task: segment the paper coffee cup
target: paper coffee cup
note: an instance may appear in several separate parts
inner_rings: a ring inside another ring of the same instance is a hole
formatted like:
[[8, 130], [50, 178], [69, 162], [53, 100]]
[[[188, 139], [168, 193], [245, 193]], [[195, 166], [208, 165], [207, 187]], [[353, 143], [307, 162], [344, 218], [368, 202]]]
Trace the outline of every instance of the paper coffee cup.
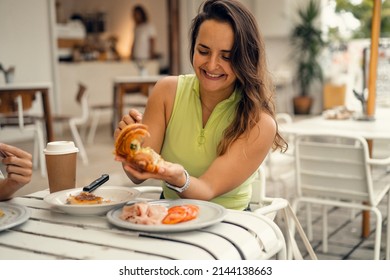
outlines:
[[76, 174], [77, 154], [79, 151], [72, 141], [56, 141], [52, 142], [49, 142], [44, 150], [46, 160], [46, 164], [47, 170], [50, 193], [68, 189], [75, 188], [76, 184]]

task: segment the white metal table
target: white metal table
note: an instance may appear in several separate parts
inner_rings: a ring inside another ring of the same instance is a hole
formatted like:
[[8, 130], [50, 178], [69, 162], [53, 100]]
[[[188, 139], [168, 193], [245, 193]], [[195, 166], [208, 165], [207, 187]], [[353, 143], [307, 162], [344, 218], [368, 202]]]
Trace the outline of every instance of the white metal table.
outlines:
[[280, 130], [284, 133], [295, 134], [311, 132], [341, 132], [361, 136], [368, 140], [379, 139], [390, 139], [390, 126], [389, 122], [390, 118], [390, 108], [377, 108], [374, 121], [362, 121], [353, 119], [353, 118], [342, 120], [325, 119], [324, 117], [320, 116], [306, 118], [295, 122], [280, 124]]
[[[376, 107], [375, 120], [371, 121], [356, 120], [352, 118], [343, 120], [326, 119], [322, 116], [311, 117], [289, 123], [284, 123], [279, 126], [282, 133], [293, 134], [291, 135], [310, 132], [327, 132], [332, 133], [336, 132], [349, 134], [363, 137], [369, 141], [369, 147], [373, 147], [370, 141], [376, 139], [390, 141], [390, 126], [389, 122], [390, 118], [390, 108], [382, 107]], [[369, 217], [369, 212], [365, 211], [363, 213], [362, 237], [366, 237], [370, 234]]]
[[285, 258], [285, 244], [282, 232], [276, 224], [265, 216], [257, 215], [249, 212], [229, 210], [223, 222], [201, 229], [177, 233], [155, 233], [139, 232], [126, 229], [122, 229], [110, 224], [105, 215], [101, 216], [74, 216], [57, 211], [51, 208], [43, 199], [49, 192], [45, 190], [21, 197], [13, 198], [10, 203], [27, 206], [31, 213], [30, 218], [23, 224], [0, 232], [0, 259], [16, 260], [23, 259], [106, 259], [126, 259], [149, 260], [153, 259], [192, 260], [223, 259], [227, 260]]

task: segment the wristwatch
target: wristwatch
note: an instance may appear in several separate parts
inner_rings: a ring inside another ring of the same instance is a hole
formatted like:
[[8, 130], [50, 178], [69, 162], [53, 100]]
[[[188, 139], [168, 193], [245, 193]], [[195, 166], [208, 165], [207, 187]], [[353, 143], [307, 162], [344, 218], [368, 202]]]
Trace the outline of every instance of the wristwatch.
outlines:
[[186, 177], [186, 181], [184, 185], [181, 187], [176, 186], [168, 183], [169, 182], [165, 182], [166, 186], [170, 189], [171, 189], [179, 193], [181, 193], [188, 189], [188, 188], [190, 184], [190, 176], [186, 170], [184, 170], [184, 173]]

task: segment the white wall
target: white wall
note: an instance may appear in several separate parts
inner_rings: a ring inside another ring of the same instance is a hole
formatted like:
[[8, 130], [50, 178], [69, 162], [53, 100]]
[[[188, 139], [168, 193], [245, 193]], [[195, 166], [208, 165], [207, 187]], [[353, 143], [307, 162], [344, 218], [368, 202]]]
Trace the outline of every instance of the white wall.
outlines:
[[[51, 28], [50, 7], [51, 9], [50, 0], [36, 0], [32, 1], [26, 0], [0, 0], [0, 61], [5, 69], [13, 65], [15, 68], [15, 73], [14, 82], [26, 83], [31, 82], [49, 82], [53, 83], [55, 77], [53, 66], [50, 29]], [[55, 86], [53, 87], [49, 97], [53, 107], [55, 102], [54, 97]], [[33, 110], [41, 110], [41, 105], [38, 98], [33, 105]], [[5, 84], [4, 74], [0, 72], [0, 84]]]
[[[48, 82], [52, 82], [51, 54], [49, 24], [49, 9], [48, 0], [36, 0], [32, 1], [26, 0], [0, 0], [0, 61], [6, 68], [13, 64], [16, 68], [14, 82], [34, 82], [39, 81]], [[5, 83], [3, 75], [0, 75], [0, 83]]]

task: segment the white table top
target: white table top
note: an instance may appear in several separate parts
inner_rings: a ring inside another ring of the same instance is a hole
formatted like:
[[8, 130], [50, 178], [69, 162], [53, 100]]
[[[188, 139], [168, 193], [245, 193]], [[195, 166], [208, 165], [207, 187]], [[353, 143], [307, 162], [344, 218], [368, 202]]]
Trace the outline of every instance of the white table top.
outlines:
[[24, 83], [14, 83], [4, 84], [0, 84], [0, 90], [18, 90], [29, 89], [27, 90], [34, 89], [47, 88], [51, 88], [52, 84], [49, 82], [26, 82]]
[[320, 116], [300, 120], [290, 123], [280, 124], [280, 129], [282, 133], [297, 134], [311, 132], [331, 132], [329, 133], [337, 132], [341, 132], [354, 135], [358, 135], [368, 139], [390, 139], [390, 108], [377, 108], [374, 121], [365, 121], [352, 119], [342, 120], [330, 120]]
[[0, 232], [0, 259], [41, 259], [135, 259], [140, 260], [163, 259], [191, 259], [195, 260], [220, 259], [230, 260], [239, 259], [266, 259], [276, 255], [286, 244], [280, 242], [281, 231], [274, 222], [267, 218], [249, 212], [228, 210], [228, 214], [223, 222], [201, 229], [178, 233], [147, 233], [118, 228], [110, 224], [105, 215], [101, 216], [72, 216], [53, 209], [42, 199], [49, 194], [47, 190], [34, 193], [30, 195], [12, 199], [10, 203], [20, 204], [28, 207], [31, 212], [30, 219], [20, 225]]

